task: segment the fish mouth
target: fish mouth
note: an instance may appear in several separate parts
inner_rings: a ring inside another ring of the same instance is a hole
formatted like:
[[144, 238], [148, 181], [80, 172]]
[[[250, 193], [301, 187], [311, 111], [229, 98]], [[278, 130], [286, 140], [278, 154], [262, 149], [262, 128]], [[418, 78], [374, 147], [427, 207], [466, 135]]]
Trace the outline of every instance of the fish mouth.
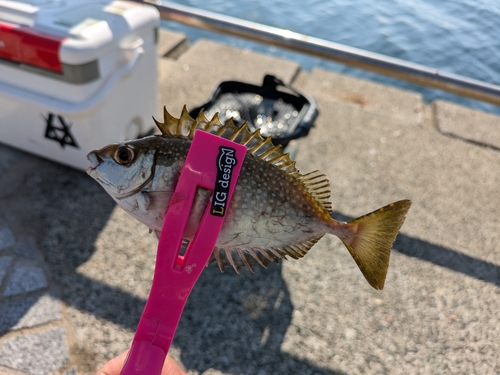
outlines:
[[98, 166], [103, 162], [103, 160], [98, 154], [96, 150], [93, 151], [91, 151], [87, 156], [88, 161], [89, 160], [91, 165], [87, 168], [86, 172], [90, 175], [93, 171], [95, 171]]

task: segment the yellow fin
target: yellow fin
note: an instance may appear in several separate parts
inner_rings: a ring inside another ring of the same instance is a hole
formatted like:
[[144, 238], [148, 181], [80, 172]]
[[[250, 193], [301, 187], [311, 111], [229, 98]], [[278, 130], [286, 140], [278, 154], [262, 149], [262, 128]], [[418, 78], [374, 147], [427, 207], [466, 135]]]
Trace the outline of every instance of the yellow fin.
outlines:
[[331, 194], [329, 181], [326, 176], [318, 171], [314, 171], [300, 176], [298, 178], [306, 189], [321, 207], [331, 215], [332, 210], [332, 206], [330, 200]]
[[351, 221], [346, 224], [352, 234], [349, 239], [344, 239], [343, 242], [348, 249], [369, 284], [374, 288], [379, 290], [383, 289], [389, 263], [391, 246], [395, 240], [399, 230], [404, 221], [406, 214], [409, 209], [411, 204], [411, 200], [401, 200], [383, 207], [371, 213]]
[[306, 255], [313, 245], [319, 241], [322, 237], [322, 235], [321, 235], [317, 237], [300, 244], [296, 245], [290, 245], [283, 248], [283, 251], [294, 259], [298, 259], [301, 258]]
[[196, 119], [192, 119], [184, 105], [180, 118], [178, 119], [169, 114], [166, 108], [164, 108], [164, 122], [154, 121], [164, 137], [182, 138], [191, 141], [197, 128], [244, 145], [248, 148], [248, 154], [253, 156], [280, 170], [296, 179], [311, 196], [311, 197], [325, 213], [331, 213], [330, 193], [328, 180], [325, 175], [318, 173], [317, 171], [302, 175], [295, 166], [295, 162], [291, 160], [288, 153], [284, 153], [280, 145], [274, 145], [271, 139], [262, 137], [258, 128], [255, 132], [250, 132], [247, 122], [240, 127], [238, 127], [231, 118], [225, 124], [221, 124], [217, 112], [210, 121], [205, 116], [202, 109]]

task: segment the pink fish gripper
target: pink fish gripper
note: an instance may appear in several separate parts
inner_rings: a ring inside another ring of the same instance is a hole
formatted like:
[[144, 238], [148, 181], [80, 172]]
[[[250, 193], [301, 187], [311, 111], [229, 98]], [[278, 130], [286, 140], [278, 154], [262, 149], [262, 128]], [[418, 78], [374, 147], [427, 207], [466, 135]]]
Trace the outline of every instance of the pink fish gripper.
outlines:
[[[120, 375], [156, 375], [160, 374], [187, 299], [191, 291], [208, 261], [213, 250], [223, 223], [247, 150], [245, 146], [197, 129], [165, 217], [159, 240], [155, 270], [151, 290], [133, 340], [129, 353]], [[198, 186], [213, 192], [194, 237], [183, 254], [181, 252], [183, 237]]]

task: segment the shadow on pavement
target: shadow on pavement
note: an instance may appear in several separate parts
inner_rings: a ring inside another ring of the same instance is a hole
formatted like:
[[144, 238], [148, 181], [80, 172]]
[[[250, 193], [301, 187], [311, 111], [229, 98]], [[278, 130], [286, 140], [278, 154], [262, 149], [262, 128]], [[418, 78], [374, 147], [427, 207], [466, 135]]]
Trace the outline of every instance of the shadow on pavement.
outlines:
[[[18, 244], [11, 251], [11, 256], [19, 258], [21, 262], [39, 266], [42, 262], [47, 272], [50, 293], [64, 299], [68, 298], [66, 279], [68, 275], [74, 275], [77, 267], [89, 259], [94, 251], [94, 241], [108, 220], [115, 205], [111, 198], [91, 179], [85, 173], [53, 163], [5, 146], [0, 145], [0, 150], [7, 158], [4, 165], [0, 164], [0, 213], [14, 233]], [[42, 290], [27, 295], [16, 295], [6, 301], [5, 306], [10, 309], [8, 319], [0, 319], [0, 333], [10, 331], [46, 291]], [[43, 258], [36, 254], [35, 248], [41, 251]]]
[[282, 351], [281, 347], [287, 331], [290, 325], [294, 308], [290, 298], [289, 290], [281, 275], [281, 265], [272, 264], [267, 270], [262, 268], [255, 269], [255, 275], [246, 270], [237, 275], [231, 271], [221, 274], [217, 266], [210, 266], [202, 274], [188, 301], [173, 344], [181, 349], [182, 362], [191, 369], [202, 372], [210, 368], [230, 373], [241, 374], [257, 374], [261, 371], [265, 374], [342, 374], [340, 372], [320, 367]]
[[[256, 269], [255, 274], [242, 271], [239, 276], [230, 271], [222, 274], [215, 265], [210, 265], [202, 274], [187, 303], [177, 330], [173, 345], [180, 349], [182, 362], [188, 369], [202, 372], [212, 368], [228, 373], [243, 374], [256, 374], [263, 370], [265, 374], [286, 373], [338, 375], [343, 373], [321, 368], [312, 363], [294, 357], [281, 351], [281, 345], [291, 321], [293, 308], [288, 289], [281, 275], [281, 265], [272, 265], [267, 269]], [[73, 294], [65, 296], [65, 302], [80, 310], [86, 311], [131, 330], [135, 330], [145, 304], [145, 300], [76, 273], [71, 278]]]
[[[398, 252], [413, 258], [417, 258], [454, 271], [459, 272], [467, 276], [498, 286], [500, 286], [500, 266], [459, 252], [454, 250], [412, 237], [400, 233], [394, 243], [393, 248]], [[354, 219], [334, 211], [333, 217], [338, 220], [347, 221]]]
[[[500, 287], [500, 266], [459, 252], [454, 250], [425, 241], [405, 235], [400, 233], [396, 239], [393, 248], [400, 253], [410, 257], [417, 258], [468, 276]], [[352, 218], [336, 212], [332, 216], [338, 220], [348, 221]]]
[[456, 251], [414, 238], [402, 235], [398, 237], [394, 245], [395, 249], [402, 254], [430, 262], [434, 264], [474, 278], [500, 287], [500, 267], [490, 262], [484, 261]]
[[[200, 371], [212, 368], [225, 372], [243, 374], [255, 374], [262, 370], [266, 373], [341, 374], [332, 370], [318, 367], [312, 363], [294, 357], [282, 351], [281, 347], [292, 318], [293, 308], [288, 288], [281, 275], [281, 266], [272, 265], [268, 270], [257, 268], [255, 274], [245, 271], [238, 275], [233, 272], [222, 273], [213, 265], [205, 270], [191, 295], [178, 328], [174, 343], [180, 350], [183, 363], [190, 369]], [[21, 186], [8, 197], [0, 198], [2, 207], [7, 209], [7, 214], [18, 215], [14, 219], [19, 226], [29, 222], [28, 234], [35, 236], [49, 266], [52, 279], [62, 287], [61, 296], [65, 303], [133, 331], [141, 315], [145, 301], [126, 292], [89, 278], [76, 272], [77, 267], [87, 261], [95, 250], [94, 242], [105, 225], [115, 205], [109, 196], [93, 181], [83, 173], [47, 162], [42, 168], [32, 169], [26, 176]], [[400, 235], [394, 246], [400, 253], [439, 265], [492, 284], [500, 285], [500, 267], [496, 265], [408, 236]]]
[[[16, 187], [0, 198], [0, 207], [13, 219], [9, 221], [17, 234], [34, 238], [38, 248], [42, 251], [50, 279], [59, 286], [60, 296], [64, 303], [130, 330], [135, 330], [145, 304], [145, 300], [120, 289], [90, 278], [78, 272], [77, 268], [89, 260], [95, 250], [95, 242], [116, 205], [102, 188], [84, 173], [49, 162], [35, 159], [35, 163], [28, 163]], [[213, 265], [205, 270], [193, 291], [184, 311], [173, 345], [180, 349], [182, 360], [187, 368], [202, 371], [212, 368], [231, 373], [246, 374], [255, 374], [262, 370], [267, 374], [282, 373], [323, 374], [335, 375], [339, 373], [291, 356], [281, 351], [281, 344], [292, 317], [293, 307], [287, 287], [281, 276], [281, 266], [273, 265], [267, 270], [257, 268], [255, 274], [245, 271], [238, 275], [231, 271], [221, 274], [217, 266]], [[13, 328], [18, 321], [14, 319], [6, 324]], [[30, 309], [28, 305], [23, 307], [25, 313]], [[17, 316], [21, 319], [24, 314], [20, 311]]]

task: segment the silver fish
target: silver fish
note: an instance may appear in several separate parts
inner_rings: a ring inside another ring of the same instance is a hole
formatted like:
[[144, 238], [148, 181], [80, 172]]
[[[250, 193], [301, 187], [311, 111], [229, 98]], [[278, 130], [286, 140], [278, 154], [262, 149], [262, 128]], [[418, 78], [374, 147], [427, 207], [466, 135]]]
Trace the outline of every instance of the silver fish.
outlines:
[[[184, 107], [180, 119], [172, 117], [165, 109], [163, 122], [155, 121], [162, 134], [111, 145], [89, 153], [88, 158], [91, 164], [87, 171], [113, 198], [124, 210], [154, 231], [160, 231], [195, 131], [201, 129], [247, 146], [248, 150], [222, 229], [209, 262], [216, 261], [222, 272], [227, 265], [231, 265], [237, 272], [244, 266], [251, 268], [258, 264], [267, 267], [271, 262], [278, 263], [279, 259], [289, 257], [296, 259], [303, 257], [324, 234], [335, 234], [346, 246], [369, 284], [376, 289], [382, 289], [385, 283], [391, 248], [411, 204], [408, 199], [395, 202], [366, 215], [348, 222], [340, 222], [332, 219], [329, 184], [326, 176], [316, 171], [302, 175], [296, 168], [295, 162], [268, 138], [263, 138], [258, 131], [251, 133], [246, 125], [239, 127], [230, 120], [223, 125], [216, 115], [209, 121], [202, 112], [196, 119], [191, 118]], [[188, 239], [192, 239], [203, 212], [211, 197], [210, 191], [199, 188], [184, 236]]]

